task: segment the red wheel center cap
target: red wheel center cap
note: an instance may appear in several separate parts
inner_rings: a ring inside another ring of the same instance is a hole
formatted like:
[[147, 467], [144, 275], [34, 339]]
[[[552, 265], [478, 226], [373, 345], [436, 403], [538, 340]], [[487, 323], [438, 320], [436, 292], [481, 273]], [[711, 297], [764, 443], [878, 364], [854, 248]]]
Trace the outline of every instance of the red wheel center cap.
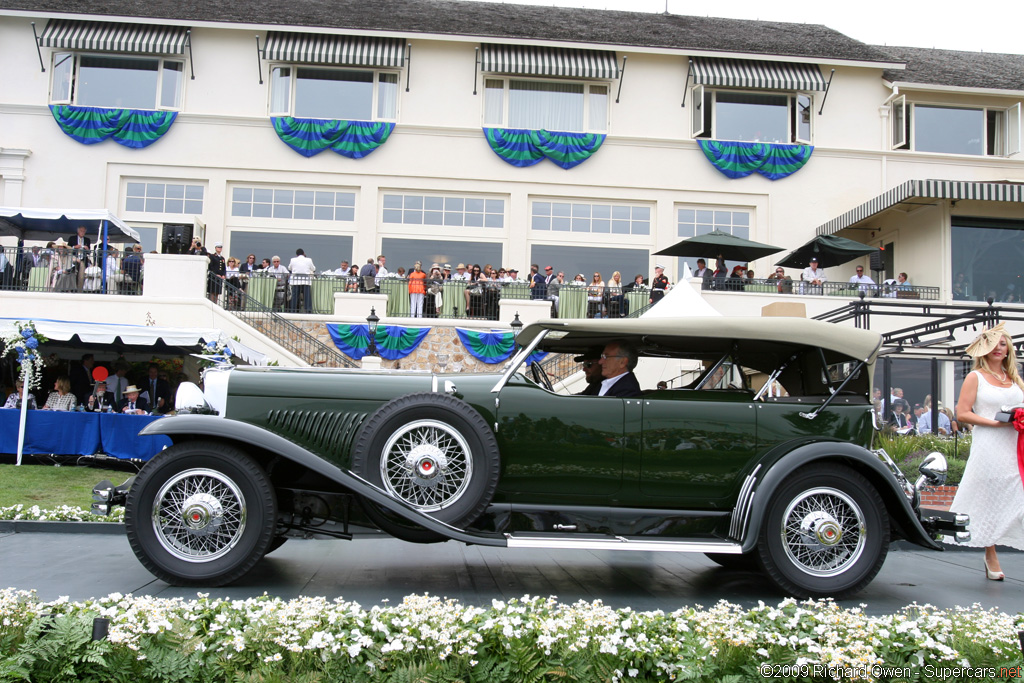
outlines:
[[422, 465], [422, 469], [426, 472], [432, 471], [433, 467], [433, 466], [432, 462], [428, 461], [424, 461]]

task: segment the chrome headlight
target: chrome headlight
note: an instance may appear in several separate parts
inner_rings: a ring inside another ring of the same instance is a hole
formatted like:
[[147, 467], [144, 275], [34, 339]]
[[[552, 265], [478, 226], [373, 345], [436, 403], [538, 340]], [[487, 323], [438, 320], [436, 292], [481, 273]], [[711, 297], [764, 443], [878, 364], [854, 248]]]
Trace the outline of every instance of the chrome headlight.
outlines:
[[175, 399], [175, 408], [178, 413], [207, 413], [212, 412], [212, 408], [207, 401], [203, 391], [195, 384], [191, 382], [182, 382], [178, 387]]
[[931, 452], [921, 464], [919, 468], [921, 476], [915, 484], [915, 489], [925, 485], [932, 486], [940, 486], [944, 484], [946, 480], [948, 468], [946, 459], [941, 453], [935, 452]]

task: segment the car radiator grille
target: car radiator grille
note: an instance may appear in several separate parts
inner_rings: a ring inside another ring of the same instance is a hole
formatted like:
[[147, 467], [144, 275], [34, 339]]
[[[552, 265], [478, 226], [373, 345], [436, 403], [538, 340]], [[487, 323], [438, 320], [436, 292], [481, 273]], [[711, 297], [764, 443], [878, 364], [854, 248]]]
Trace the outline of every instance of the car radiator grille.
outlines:
[[347, 455], [357, 432], [367, 414], [359, 412], [311, 411], [271, 410], [267, 414], [268, 428], [322, 456], [333, 460], [337, 460]]

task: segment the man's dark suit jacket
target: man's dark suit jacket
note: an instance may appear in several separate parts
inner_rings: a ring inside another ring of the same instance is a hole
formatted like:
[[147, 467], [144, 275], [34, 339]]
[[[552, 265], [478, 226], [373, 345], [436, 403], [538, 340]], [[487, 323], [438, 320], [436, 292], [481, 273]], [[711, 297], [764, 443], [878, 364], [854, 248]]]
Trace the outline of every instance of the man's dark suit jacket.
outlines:
[[[110, 391], [104, 393], [103, 406], [108, 406], [112, 409], [116, 408], [116, 399], [114, 393]], [[94, 412], [98, 411], [100, 407], [98, 402], [94, 400], [94, 404], [92, 408], [89, 407], [88, 396], [86, 398], [83, 402], [85, 411]]]
[[[149, 406], [144, 397], [140, 396], [135, 400], [135, 409], [149, 412]], [[118, 412], [123, 412], [130, 402], [126, 396], [119, 404], [117, 408]]]
[[[150, 380], [147, 376], [139, 387], [144, 391], [148, 392], [150, 401], [155, 410], [166, 413], [171, 409], [171, 388], [168, 382], [162, 379], [156, 379], [156, 395], [154, 396], [150, 390]], [[159, 405], [158, 398], [164, 398], [164, 407], [161, 409], [155, 407]]]
[[624, 397], [636, 397], [641, 395], [642, 391], [638, 381], [632, 371], [628, 372], [620, 379], [611, 386], [605, 396]]

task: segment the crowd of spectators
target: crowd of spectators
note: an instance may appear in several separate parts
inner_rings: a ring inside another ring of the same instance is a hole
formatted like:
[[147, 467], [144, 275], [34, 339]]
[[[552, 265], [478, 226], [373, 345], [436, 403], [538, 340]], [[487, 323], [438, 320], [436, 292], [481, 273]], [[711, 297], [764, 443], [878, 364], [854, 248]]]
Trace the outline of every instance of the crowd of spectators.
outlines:
[[[671, 286], [660, 263], [649, 281], [640, 273], [625, 283], [620, 272], [615, 270], [606, 282], [599, 271], [588, 281], [582, 272], [569, 279], [564, 271], [555, 271], [553, 266], [532, 265], [528, 273], [521, 275], [517, 268], [495, 267], [491, 264], [433, 263], [428, 267], [418, 260], [407, 269], [402, 265], [392, 272], [388, 268], [386, 255], [369, 258], [360, 266], [343, 259], [337, 269], [318, 271], [313, 261], [299, 248], [286, 267], [279, 255], [261, 259], [249, 253], [244, 261], [232, 256], [221, 256], [222, 245], [216, 242], [214, 254], [209, 253], [195, 240], [189, 253], [206, 255], [209, 260], [209, 295], [215, 302], [221, 294], [221, 281], [227, 281], [238, 290], [245, 291], [249, 277], [269, 276], [277, 279], [273, 306], [276, 311], [311, 312], [311, 283], [313, 277], [345, 278], [344, 292], [380, 292], [385, 279], [403, 280], [411, 317], [436, 317], [441, 313], [445, 282], [462, 281], [465, 286], [453, 308], [469, 315], [496, 309], [496, 303], [502, 290], [510, 286], [521, 289], [524, 298], [551, 301], [553, 315], [557, 316], [559, 297], [563, 287], [579, 287], [586, 290], [587, 317], [626, 317], [630, 312], [626, 294], [632, 291], [648, 291], [647, 304], [658, 303]], [[241, 304], [229, 301], [229, 307]]]
[[[165, 414], [173, 410], [176, 385], [187, 378], [182, 374], [176, 377], [173, 386], [169, 374], [156, 363], [149, 363], [144, 374], [139, 372], [137, 377], [128, 379], [133, 367], [122, 357], [113, 362], [105, 380], [94, 380], [95, 356], [86, 352], [78, 362], [69, 363], [67, 374], [55, 370], [46, 372], [42, 380], [42, 387], [52, 387], [44, 401], [32, 391], [28, 393], [27, 408], [60, 411], [116, 412], [130, 414]], [[21, 409], [23, 384], [19, 378], [3, 404], [4, 408]]]
[[877, 416], [896, 434], [906, 435], [934, 433], [945, 436], [955, 435], [963, 430], [970, 429], [968, 425], [959, 425], [953, 411], [938, 401], [937, 407], [938, 411], [938, 420], [935, 426], [932, 422], [933, 403], [931, 394], [925, 396], [921, 403], [912, 404], [904, 396], [904, 390], [899, 387], [892, 387], [887, 400], [883, 397], [881, 388], [874, 389], [873, 406]]

